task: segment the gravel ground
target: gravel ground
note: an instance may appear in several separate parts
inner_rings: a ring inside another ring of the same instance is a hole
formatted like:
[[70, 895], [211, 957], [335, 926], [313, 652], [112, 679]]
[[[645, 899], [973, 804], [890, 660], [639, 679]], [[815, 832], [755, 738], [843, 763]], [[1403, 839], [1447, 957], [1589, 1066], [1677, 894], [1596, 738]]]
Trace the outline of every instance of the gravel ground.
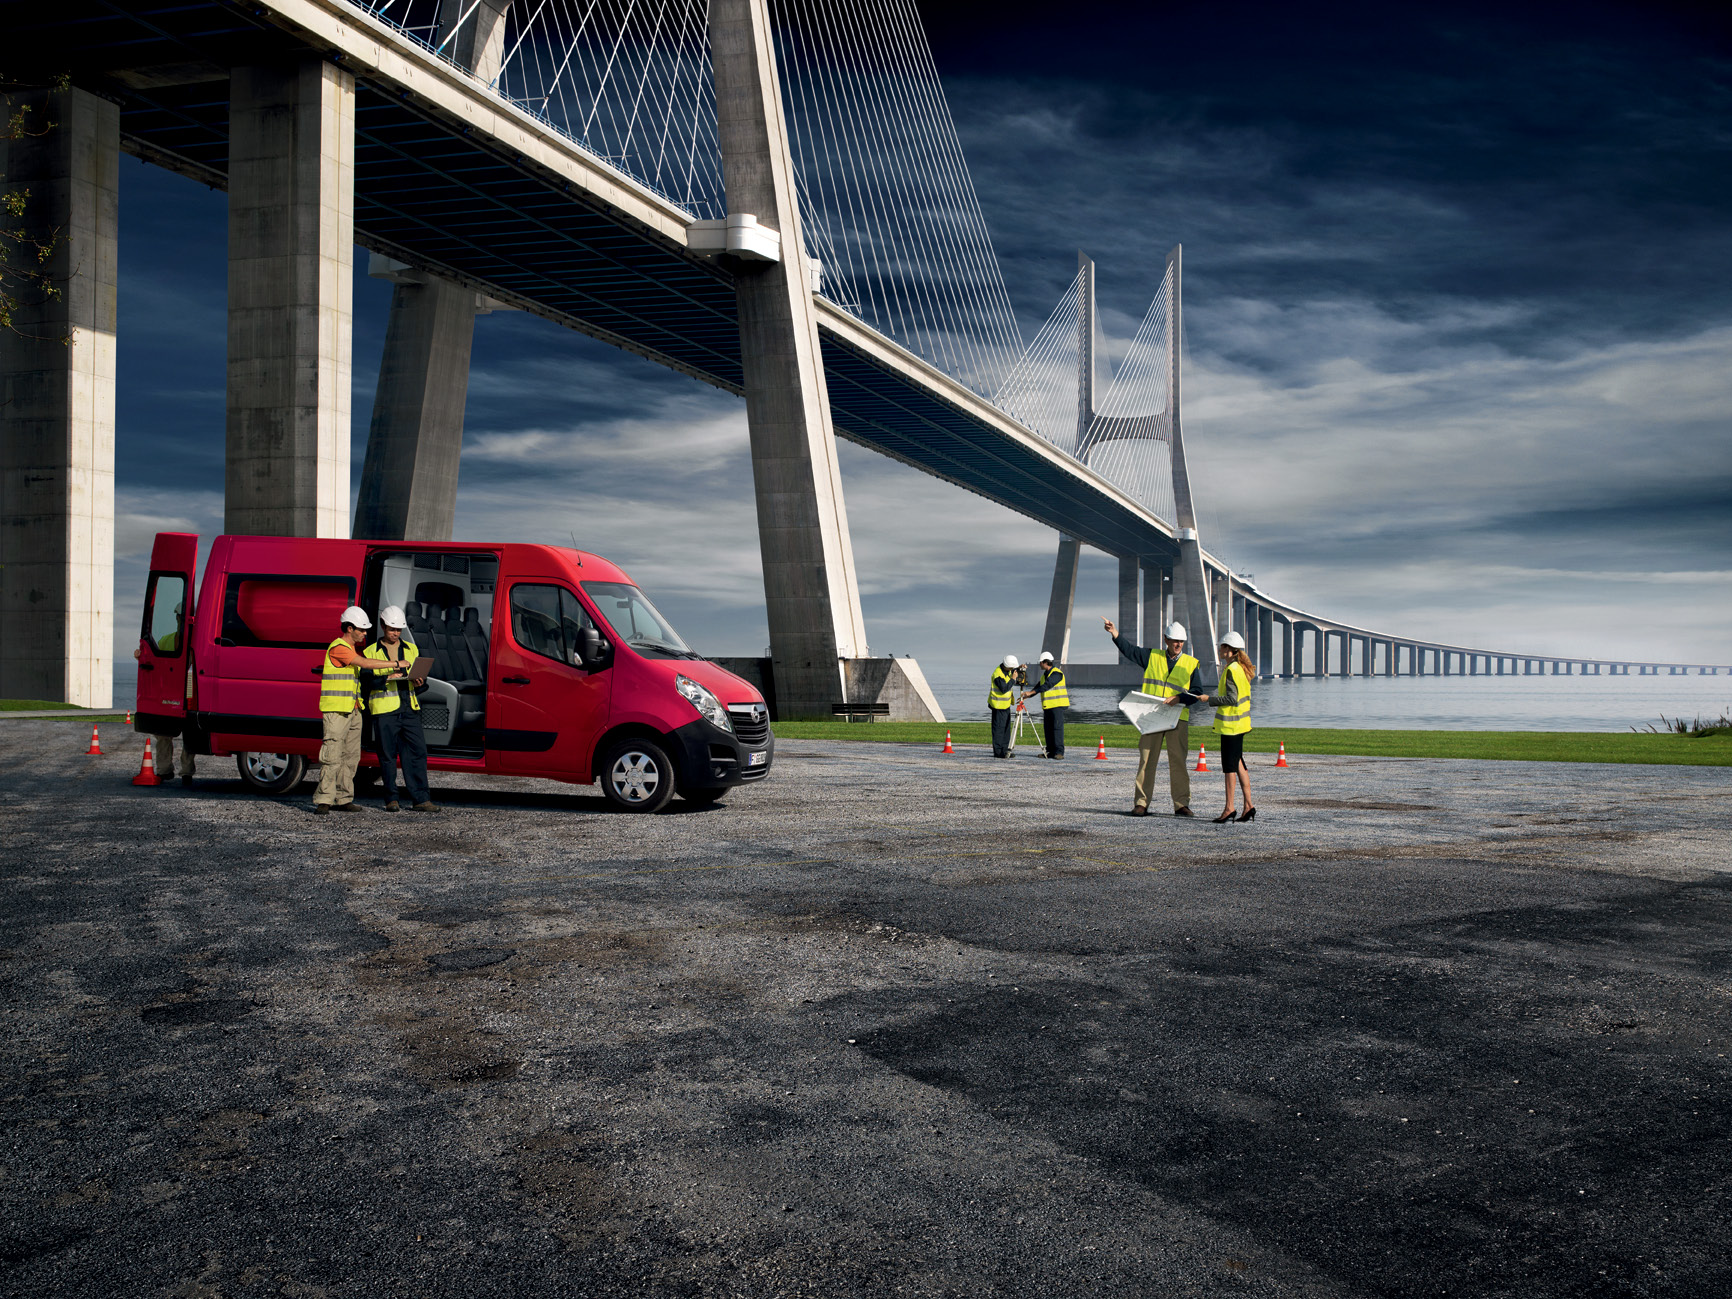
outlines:
[[714, 807], [639, 817], [611, 813], [596, 789], [436, 774], [441, 813], [313, 818], [309, 796], [260, 800], [214, 759], [194, 790], [132, 788], [140, 741], [111, 727], [106, 758], [86, 757], [76, 724], [0, 722], [0, 820], [5, 856], [0, 1290], [17, 1295], [352, 1296], [1689, 1296], [1732, 1294], [1729, 1042], [1732, 1038], [1732, 770], [1315, 757], [1256, 767], [1257, 822], [1216, 827], [1218, 775], [1196, 778], [1197, 820], [1127, 817], [1133, 756], [994, 763], [982, 750], [785, 741], [770, 781]]

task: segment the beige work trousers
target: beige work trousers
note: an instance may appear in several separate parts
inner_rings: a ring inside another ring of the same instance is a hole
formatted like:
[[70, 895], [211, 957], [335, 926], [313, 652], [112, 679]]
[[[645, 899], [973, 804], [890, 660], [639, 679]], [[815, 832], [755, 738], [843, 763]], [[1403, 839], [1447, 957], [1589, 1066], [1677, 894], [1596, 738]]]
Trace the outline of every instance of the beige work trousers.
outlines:
[[[175, 771], [175, 737], [163, 736], [154, 736], [153, 763], [160, 778], [167, 780]], [[183, 740], [180, 746], [180, 765], [178, 773], [183, 779], [192, 779], [195, 774], [195, 756]]]
[[323, 739], [319, 757], [320, 767], [319, 783], [314, 798], [315, 805], [338, 805], [350, 803], [354, 798], [354, 778], [360, 760], [363, 723], [363, 714], [358, 709], [348, 713], [323, 713]]
[[1190, 804], [1190, 774], [1187, 763], [1188, 747], [1188, 721], [1182, 721], [1170, 731], [1145, 734], [1140, 737], [1138, 767], [1135, 780], [1135, 802], [1137, 806], [1148, 806], [1152, 798], [1160, 756], [1163, 746], [1168, 754], [1171, 798], [1175, 809]]

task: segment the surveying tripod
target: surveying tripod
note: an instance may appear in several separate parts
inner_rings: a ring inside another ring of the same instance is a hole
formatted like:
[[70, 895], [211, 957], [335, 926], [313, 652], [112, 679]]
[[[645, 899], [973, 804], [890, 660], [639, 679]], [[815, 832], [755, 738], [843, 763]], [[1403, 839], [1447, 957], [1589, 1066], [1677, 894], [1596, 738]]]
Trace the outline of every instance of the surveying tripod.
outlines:
[[1015, 722], [1009, 745], [1010, 750], [1013, 754], [1025, 726], [1029, 729], [1031, 742], [1044, 749], [1045, 743], [1040, 724], [1026, 711], [1026, 701], [1018, 698], [1015, 705]]

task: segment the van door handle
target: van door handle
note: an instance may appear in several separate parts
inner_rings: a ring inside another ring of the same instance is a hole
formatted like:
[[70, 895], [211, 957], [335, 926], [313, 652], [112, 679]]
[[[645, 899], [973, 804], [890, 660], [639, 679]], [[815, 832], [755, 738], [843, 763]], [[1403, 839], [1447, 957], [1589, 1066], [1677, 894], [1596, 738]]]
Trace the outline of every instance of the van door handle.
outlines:
[[531, 684], [531, 678], [524, 676], [511, 676], [502, 678], [502, 684], [519, 685]]
[[139, 670], [144, 671], [154, 671], [154, 664], [146, 662], [140, 662], [138, 666]]

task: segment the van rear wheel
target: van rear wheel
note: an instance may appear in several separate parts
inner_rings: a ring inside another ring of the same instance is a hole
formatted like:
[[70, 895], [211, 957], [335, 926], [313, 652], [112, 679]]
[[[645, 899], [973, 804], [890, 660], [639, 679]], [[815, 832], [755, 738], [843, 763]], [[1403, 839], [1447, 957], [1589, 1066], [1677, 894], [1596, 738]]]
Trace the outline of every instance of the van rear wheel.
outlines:
[[236, 755], [237, 766], [242, 780], [254, 792], [265, 795], [281, 795], [295, 788], [301, 782], [306, 770], [306, 759], [300, 755], [251, 752], [243, 752]]
[[601, 767], [602, 785], [607, 797], [617, 806], [633, 812], [656, 812], [666, 805], [676, 791], [673, 766], [665, 750], [655, 742], [629, 736], [611, 745], [604, 755]]

